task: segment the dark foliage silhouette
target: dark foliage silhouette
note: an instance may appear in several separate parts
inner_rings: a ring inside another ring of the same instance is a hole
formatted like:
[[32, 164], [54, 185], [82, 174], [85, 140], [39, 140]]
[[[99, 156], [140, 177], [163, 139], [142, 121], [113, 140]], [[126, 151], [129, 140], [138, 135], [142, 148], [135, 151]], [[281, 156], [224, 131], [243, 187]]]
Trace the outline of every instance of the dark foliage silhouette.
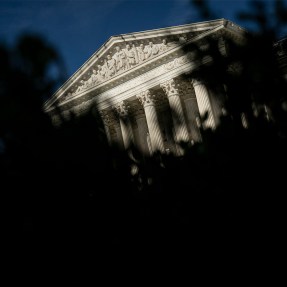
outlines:
[[[226, 39], [224, 52], [220, 49], [221, 39], [211, 38], [200, 44], [205, 44], [207, 48], [203, 50], [198, 46], [194, 45], [193, 49], [197, 54], [199, 64], [207, 56], [212, 60], [210, 65], [202, 65], [188, 76], [201, 79], [211, 86], [220, 84], [224, 86], [225, 92], [225, 111], [215, 132], [202, 130], [203, 142], [200, 146], [202, 151], [200, 155], [200, 163], [206, 156], [204, 179], [207, 175], [211, 180], [206, 189], [215, 197], [216, 210], [209, 209], [213, 218], [208, 220], [213, 228], [221, 226], [221, 239], [229, 237], [228, 243], [224, 244], [224, 250], [230, 250], [229, 264], [240, 263], [253, 268], [253, 272], [264, 270], [271, 274], [276, 270], [277, 278], [282, 278], [282, 266], [280, 262], [280, 254], [285, 254], [285, 238], [280, 227], [286, 224], [286, 211], [282, 203], [286, 201], [286, 193], [283, 180], [285, 171], [283, 167], [286, 160], [286, 97], [285, 38], [278, 42], [282, 35], [282, 31], [286, 31], [286, 6], [283, 1], [275, 1], [271, 3], [273, 10], [271, 15], [267, 8], [267, 4], [262, 1], [250, 1], [251, 9], [238, 15], [243, 19], [252, 20], [257, 26], [257, 30], [252, 33], [246, 32], [245, 39], [240, 45], [233, 40]], [[209, 18], [207, 1], [191, 1], [200, 8], [202, 18]], [[267, 274], [260, 278], [268, 278]], [[219, 220], [214, 224], [213, 219]]]
[[[202, 65], [187, 77], [200, 78], [212, 86], [224, 84], [226, 95], [224, 99], [226, 110], [215, 130], [200, 128], [202, 141], [193, 144], [183, 143], [184, 156], [156, 153], [152, 156], [143, 158], [134, 146], [128, 154], [116, 146], [109, 147], [105, 136], [103, 123], [96, 107], [92, 107], [84, 116], [71, 118], [55, 128], [42, 108], [43, 102], [62, 78], [64, 73], [63, 65], [56, 51], [41, 38], [29, 36], [22, 37], [14, 49], [0, 46], [0, 71], [0, 140], [2, 257], [4, 265], [5, 285], [123, 285], [178, 285], [187, 281], [199, 284], [223, 282], [231, 276], [235, 283], [244, 283], [250, 271], [256, 283], [263, 283], [260, 271], [268, 272], [271, 278], [264, 277], [264, 284], [282, 277], [280, 259], [285, 254], [286, 192], [285, 176], [286, 152], [286, 82], [282, 65], [278, 62], [276, 37], [264, 26], [260, 34], [246, 34], [246, 42], [240, 46], [227, 40], [224, 53], [219, 53], [220, 39], [205, 39], [208, 49], [203, 50], [198, 46], [189, 47], [196, 53], [198, 64], [206, 55], [212, 58], [211, 65]], [[286, 21], [285, 10], [280, 6], [278, 17], [281, 26]], [[203, 1], [198, 1], [205, 17], [212, 15]], [[267, 24], [268, 20], [243, 14], [246, 18]], [[49, 68], [53, 63], [59, 69], [52, 79]], [[274, 280], [272, 272], [275, 268], [279, 272]], [[243, 114], [247, 125], [242, 121]]]

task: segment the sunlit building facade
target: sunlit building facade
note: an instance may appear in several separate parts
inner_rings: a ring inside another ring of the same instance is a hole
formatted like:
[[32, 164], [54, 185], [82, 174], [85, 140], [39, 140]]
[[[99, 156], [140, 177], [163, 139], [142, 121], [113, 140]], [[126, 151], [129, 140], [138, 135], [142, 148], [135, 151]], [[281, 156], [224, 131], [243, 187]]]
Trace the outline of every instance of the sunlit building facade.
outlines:
[[[107, 137], [110, 144], [115, 144], [127, 149], [133, 144], [144, 154], [151, 154], [155, 151], [181, 153], [178, 143], [182, 141], [189, 142], [201, 141], [200, 127], [214, 129], [224, 111], [224, 88], [219, 86], [210, 88], [201, 78], [190, 78], [190, 73], [200, 65], [208, 63], [213, 60], [208, 57], [198, 64], [193, 48], [196, 43], [201, 49], [205, 49], [206, 41], [209, 37], [219, 40], [219, 50], [225, 54], [224, 38], [228, 37], [240, 42], [243, 36], [243, 29], [237, 25], [225, 19], [197, 23], [113, 36], [97, 50], [53, 96], [45, 104], [45, 109], [50, 115], [55, 124], [61, 124], [61, 120], [69, 120], [72, 114], [78, 116], [85, 114], [92, 106], [97, 108], [103, 120]], [[203, 123], [202, 119], [205, 115], [209, 116]]]

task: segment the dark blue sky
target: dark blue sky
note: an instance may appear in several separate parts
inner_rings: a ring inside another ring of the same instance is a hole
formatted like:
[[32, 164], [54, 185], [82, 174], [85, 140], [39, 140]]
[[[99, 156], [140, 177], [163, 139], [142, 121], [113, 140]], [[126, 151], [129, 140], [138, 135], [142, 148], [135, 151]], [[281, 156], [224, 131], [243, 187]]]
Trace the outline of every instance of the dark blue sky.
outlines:
[[[71, 76], [104, 42], [108, 40], [110, 36], [115, 35], [141, 31], [195, 22], [203, 20], [198, 15], [197, 11], [191, 6], [189, 0], [0, 0], [0, 40], [12, 45], [18, 35], [24, 32], [31, 32], [40, 34], [46, 37], [47, 40], [54, 45], [62, 56], [67, 68], [67, 75]], [[248, 0], [209, 0], [210, 4], [217, 14], [217, 18], [225, 18], [231, 20], [244, 27], [248, 28], [247, 24], [239, 21], [236, 15], [238, 11], [246, 10]]]

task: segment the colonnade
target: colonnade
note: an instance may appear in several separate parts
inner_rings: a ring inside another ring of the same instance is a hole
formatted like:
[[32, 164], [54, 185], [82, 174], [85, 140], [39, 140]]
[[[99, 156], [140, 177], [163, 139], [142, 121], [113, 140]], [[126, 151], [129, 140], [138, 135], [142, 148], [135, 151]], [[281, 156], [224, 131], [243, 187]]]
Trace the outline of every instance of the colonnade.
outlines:
[[[176, 143], [183, 141], [188, 142], [186, 141], [194, 140], [190, 138], [188, 124], [184, 115], [184, 109], [180, 95], [179, 88], [178, 88], [174, 79], [169, 79], [159, 84], [167, 97], [171, 112], [173, 127], [173, 135]], [[156, 96], [148, 89], [137, 94], [136, 96], [143, 108], [148, 130], [149, 149], [152, 153], [156, 151], [165, 152], [164, 140], [161, 129], [156, 108]], [[208, 128], [215, 129], [215, 124], [214, 113], [213, 113], [208, 89], [202, 81], [193, 79], [189, 84], [193, 85], [200, 118], [203, 118], [207, 112], [208, 116], [205, 121], [200, 123], [203, 129]], [[128, 149], [132, 143], [135, 143], [135, 139], [133, 134], [132, 127], [129, 116], [129, 107], [125, 101], [121, 101], [113, 106], [114, 111], [118, 114], [120, 128], [123, 141], [124, 148]], [[106, 120], [104, 121], [107, 137], [110, 142], [111, 138], [109, 133], [108, 124]], [[177, 153], [181, 155], [182, 151], [177, 147]]]

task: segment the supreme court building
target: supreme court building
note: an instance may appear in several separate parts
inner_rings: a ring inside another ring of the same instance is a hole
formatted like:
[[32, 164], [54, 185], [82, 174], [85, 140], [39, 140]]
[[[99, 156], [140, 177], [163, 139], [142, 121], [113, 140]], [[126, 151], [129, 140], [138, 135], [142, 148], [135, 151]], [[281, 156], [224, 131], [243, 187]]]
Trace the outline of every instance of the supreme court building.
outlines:
[[[177, 143], [181, 141], [197, 142], [201, 138], [199, 127], [208, 128], [215, 128], [223, 112], [224, 92], [223, 86], [216, 89], [208, 87], [200, 78], [195, 79], [185, 76], [199, 65], [196, 60], [193, 50], [188, 48], [197, 43], [204, 49], [204, 39], [211, 37], [221, 40], [219, 50], [225, 54], [224, 38], [228, 37], [239, 42], [243, 39], [244, 30], [237, 25], [225, 19], [215, 20], [145, 31], [113, 36], [97, 50], [53, 96], [45, 104], [44, 109], [52, 118], [54, 124], [60, 124], [61, 119], [69, 120], [72, 114], [78, 116], [88, 111], [91, 106], [96, 106], [102, 117], [107, 137], [110, 144], [117, 144], [126, 149], [133, 143], [144, 154], [150, 154], [157, 150], [164, 152], [172, 152], [176, 154], [181, 154]], [[201, 119], [208, 111], [208, 118], [202, 124]], [[211, 59], [207, 58], [202, 61], [208, 64]]]

